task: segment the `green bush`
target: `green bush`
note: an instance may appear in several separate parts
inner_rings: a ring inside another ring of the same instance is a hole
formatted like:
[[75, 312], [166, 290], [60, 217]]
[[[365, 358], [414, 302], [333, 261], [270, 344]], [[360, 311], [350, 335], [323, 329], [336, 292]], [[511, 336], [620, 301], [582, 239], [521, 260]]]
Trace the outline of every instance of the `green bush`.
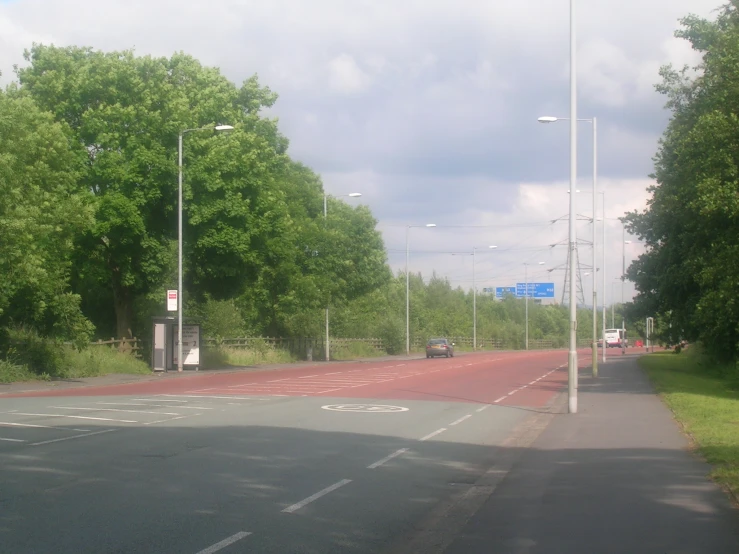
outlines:
[[38, 379], [39, 376], [33, 373], [25, 366], [14, 363], [11, 361], [0, 359], [0, 383], [8, 383], [28, 381]]
[[384, 353], [364, 342], [360, 341], [354, 341], [347, 344], [332, 345], [330, 356], [332, 360], [350, 360], [358, 358], [373, 357], [382, 356]]

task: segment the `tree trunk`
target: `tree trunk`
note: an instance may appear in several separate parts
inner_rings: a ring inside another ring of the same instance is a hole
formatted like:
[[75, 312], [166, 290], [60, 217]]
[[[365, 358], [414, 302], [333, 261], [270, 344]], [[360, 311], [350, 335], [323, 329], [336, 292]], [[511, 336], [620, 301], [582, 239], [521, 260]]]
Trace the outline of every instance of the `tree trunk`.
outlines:
[[133, 296], [129, 287], [124, 286], [114, 283], [113, 288], [114, 304], [116, 316], [116, 322], [117, 338], [132, 338], [133, 312]]

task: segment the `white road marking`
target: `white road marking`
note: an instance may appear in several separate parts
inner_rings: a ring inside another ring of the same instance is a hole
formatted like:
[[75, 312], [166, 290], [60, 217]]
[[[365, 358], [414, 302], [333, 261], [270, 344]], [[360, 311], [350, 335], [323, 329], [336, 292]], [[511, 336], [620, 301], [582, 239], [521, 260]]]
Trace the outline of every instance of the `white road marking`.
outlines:
[[159, 398], [136, 398], [135, 401], [158, 402], [166, 402], [183, 403], [187, 403], [190, 401], [184, 400], [167, 399]]
[[[145, 403], [127, 403], [105, 402], [96, 402], [96, 404], [103, 405], [133, 406], [139, 406], [162, 407], [169, 407], [164, 405], [151, 404]], [[215, 409], [211, 407], [189, 406], [177, 406], [177, 409], [189, 409], [194, 410], [199, 409], [206, 410], [210, 410]], [[163, 413], [161, 412], [155, 412], [158, 413]]]
[[25, 440], [19, 439], [8, 438], [0, 437], [0, 441], [15, 442], [26, 442]]
[[404, 448], [398, 450], [382, 459], [366, 467], [369, 469], [373, 469], [378, 467], [398, 456], [399, 456], [408, 451], [408, 448]]
[[282, 512], [287, 513], [292, 513], [302, 508], [308, 504], [329, 493], [353, 481], [349, 479], [344, 479], [316, 493], [303, 500], [284, 509]]
[[425, 441], [438, 435], [442, 433], [448, 429], [445, 428], [441, 428], [418, 440], [421, 441]]
[[538, 381], [536, 380], [533, 381], [528, 384], [531, 385], [532, 385], [536, 383]]
[[55, 429], [63, 431], [69, 430], [79, 432], [88, 432], [91, 430], [85, 429], [67, 429], [50, 426], [33, 424], [29, 424], [10, 422], [0, 422], [0, 426], [8, 426], [21, 427], [36, 428]]
[[125, 409], [105, 408], [72, 407], [69, 406], [48, 406], [48, 408], [55, 409], [75, 410], [88, 411], [109, 411], [113, 412], [134, 413], [150, 414], [161, 415], [181, 415], [178, 413], [156, 412], [154, 411], [130, 410]]
[[494, 403], [498, 403], [506, 399], [506, 396], [504, 396], [494, 401]]
[[306, 376], [298, 377], [301, 379], [309, 378], [314, 377], [318, 377], [321, 375], [308, 375], [310, 376]]
[[195, 398], [206, 399], [208, 398], [233, 400], [237, 399], [250, 400], [262, 400], [264, 399], [245, 396], [234, 395], [230, 396], [218, 396], [206, 394], [199, 395], [176, 395], [182, 397]]
[[197, 554], [213, 554], [218, 551], [250, 535], [250, 532], [239, 532], [209, 547], [198, 552]]
[[96, 435], [108, 433], [116, 431], [116, 429], [108, 429], [104, 430], [95, 432], [54, 439], [33, 443], [30, 444], [30, 446], [37, 446], [42, 445], [64, 441]]
[[490, 407], [488, 406], [490, 405], [484, 405], [476, 410], [477, 412], [481, 412]]
[[469, 414], [462, 417], [450, 424], [450, 426], [454, 426], [460, 423], [473, 416], [470, 414]]
[[324, 375], [332, 375], [344, 373], [339, 371], [340, 372], [335, 372], [327, 373]]
[[104, 421], [118, 422], [125, 423], [139, 423], [135, 420], [124, 420], [107, 418], [95, 417], [80, 416], [64, 414], [56, 414], [34, 413], [28, 413], [16, 412], [17, 415], [33, 416], [48, 417], [55, 417], [87, 420]]
[[143, 425], [151, 425], [170, 421], [183, 419], [198, 416], [203, 414], [193, 414], [191, 415], [174, 417], [166, 419], [149, 422], [144, 423]]
[[510, 392], [506, 395], [509, 396], [510, 396], [516, 393], [517, 391], [518, 393], [518, 390], [514, 390]]
[[278, 382], [290, 380], [292, 378], [282, 378], [284, 379], [279, 379], [268, 381], [269, 382]]

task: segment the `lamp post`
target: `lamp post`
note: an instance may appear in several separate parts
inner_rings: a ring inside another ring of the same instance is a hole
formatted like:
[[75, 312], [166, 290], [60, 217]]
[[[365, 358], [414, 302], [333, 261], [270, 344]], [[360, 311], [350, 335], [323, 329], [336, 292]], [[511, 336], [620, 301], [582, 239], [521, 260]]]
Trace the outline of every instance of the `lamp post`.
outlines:
[[[328, 298], [327, 303], [325, 310], [325, 334], [326, 338], [325, 351], [325, 360], [328, 361], [330, 360], [329, 331], [329, 313]], [[324, 220], [327, 221], [327, 202], [328, 194], [324, 193], [323, 198], [324, 216]], [[337, 195], [335, 196], [356, 197], [361, 197], [362, 193], [358, 193], [357, 192], [344, 195]]]
[[[525, 287], [524, 291], [525, 297], [525, 350], [529, 350], [529, 336], [528, 313], [528, 299], [529, 295], [528, 284], [527, 268], [529, 264], [524, 262], [525, 270]], [[542, 261], [536, 265], [543, 265], [546, 263]]]
[[604, 364], [606, 361], [606, 350], [607, 350], [605, 342], [606, 320], [606, 241], [606, 234], [605, 191], [599, 192], [603, 197], [602, 224], [603, 228], [602, 237], [603, 246], [602, 251], [602, 269], [603, 273], [602, 278], [603, 289], [602, 312], [602, 360]]
[[[592, 207], [593, 215], [593, 235], [592, 233], [593, 251], [593, 302], [592, 333], [592, 368], [593, 376], [597, 378], [598, 372], [597, 329], [597, 273], [595, 270], [596, 266], [597, 248], [597, 232], [596, 222], [597, 212], [596, 208], [597, 194], [597, 117], [591, 118], [581, 118], [576, 120], [579, 121], [592, 123], [593, 157], [593, 203]], [[570, 118], [563, 118], [548, 116], [537, 118], [540, 123], [551, 123], [561, 120], [570, 120]]]
[[178, 372], [183, 372], [183, 366], [182, 331], [183, 323], [183, 195], [182, 186], [183, 176], [182, 172], [183, 164], [183, 137], [186, 133], [191, 132], [208, 130], [223, 131], [233, 130], [233, 126], [227, 125], [218, 125], [199, 128], [185, 129], [179, 133], [178, 142], [178, 305], [177, 303], [178, 311], [177, 368]]
[[409, 274], [408, 270], [409, 248], [409, 233], [411, 228], [420, 227], [437, 227], [433, 222], [425, 225], [410, 225], [406, 226], [406, 262], [405, 266], [406, 280], [406, 355], [410, 355], [409, 317]]

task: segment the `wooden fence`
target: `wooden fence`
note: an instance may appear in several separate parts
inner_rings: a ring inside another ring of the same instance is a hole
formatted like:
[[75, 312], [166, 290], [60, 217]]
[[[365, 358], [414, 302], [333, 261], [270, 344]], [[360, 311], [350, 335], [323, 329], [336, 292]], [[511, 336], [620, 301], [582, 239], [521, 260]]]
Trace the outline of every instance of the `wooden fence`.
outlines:
[[[268, 349], [288, 351], [300, 359], [325, 359], [325, 337], [318, 338], [300, 337], [293, 338], [273, 337], [245, 337], [216, 339], [205, 337], [203, 341], [203, 347], [224, 347], [245, 350], [259, 350]], [[98, 340], [89, 345], [94, 346], [106, 346], [124, 353], [129, 353], [140, 359], [148, 358], [150, 343], [135, 337], [122, 339]], [[382, 340], [378, 338], [330, 338], [330, 347], [332, 352], [346, 352], [359, 343], [379, 353], [385, 353], [386, 349]], [[520, 349], [522, 345], [508, 345], [501, 339], [477, 338], [477, 349], [484, 350]], [[543, 339], [529, 339], [529, 350], [557, 348], [553, 340]], [[450, 337], [457, 347], [471, 350], [473, 345], [473, 337]], [[411, 344], [416, 351], [425, 349], [426, 339], [418, 338]], [[578, 347], [583, 348], [591, 346], [591, 339], [578, 339]], [[558, 347], [567, 347], [566, 343]]]
[[118, 339], [112, 338], [109, 340], [98, 340], [92, 343], [91, 346], [107, 346], [120, 352], [132, 354], [139, 359], [143, 359], [143, 354], [142, 341], [135, 337], [127, 339], [127, 338]]

